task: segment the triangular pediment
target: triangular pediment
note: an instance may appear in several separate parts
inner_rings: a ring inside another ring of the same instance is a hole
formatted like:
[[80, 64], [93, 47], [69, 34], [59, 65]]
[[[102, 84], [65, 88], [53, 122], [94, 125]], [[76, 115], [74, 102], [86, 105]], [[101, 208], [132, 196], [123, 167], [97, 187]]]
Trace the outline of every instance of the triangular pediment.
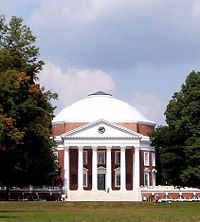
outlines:
[[108, 121], [103, 119], [102, 119], [95, 121], [96, 122], [89, 123], [80, 127], [70, 131], [62, 135], [63, 138], [132, 138], [139, 139], [143, 136], [142, 135], [138, 133], [133, 131], [114, 123]]

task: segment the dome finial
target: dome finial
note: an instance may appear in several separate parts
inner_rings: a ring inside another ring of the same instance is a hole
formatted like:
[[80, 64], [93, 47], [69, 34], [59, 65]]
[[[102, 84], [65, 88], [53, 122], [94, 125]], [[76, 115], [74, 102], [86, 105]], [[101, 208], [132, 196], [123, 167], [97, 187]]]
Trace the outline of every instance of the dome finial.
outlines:
[[98, 91], [98, 92], [90, 94], [87, 96], [100, 95], [107, 95], [111, 96], [113, 95], [100, 91]]

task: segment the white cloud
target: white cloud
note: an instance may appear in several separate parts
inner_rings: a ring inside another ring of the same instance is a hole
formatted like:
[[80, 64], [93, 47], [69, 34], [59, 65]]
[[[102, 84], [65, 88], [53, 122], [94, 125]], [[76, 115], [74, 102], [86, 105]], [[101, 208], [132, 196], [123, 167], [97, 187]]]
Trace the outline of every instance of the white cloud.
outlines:
[[200, 1], [198, 0], [194, 2], [193, 5], [191, 13], [192, 18], [195, 19], [199, 19], [200, 9]]
[[40, 74], [40, 78], [39, 81], [41, 85], [45, 87], [46, 91], [50, 89], [53, 92], [57, 92], [59, 96], [57, 105], [58, 107], [57, 111], [61, 110], [61, 109], [70, 104], [82, 98], [84, 98], [89, 94], [98, 91], [113, 92], [115, 88], [115, 84], [110, 76], [106, 73], [100, 70], [90, 69], [81, 69], [71, 68], [64, 72], [61, 69], [50, 62], [47, 62], [43, 70]]
[[164, 113], [166, 108], [166, 104], [161, 101], [155, 96], [152, 94], [146, 94], [138, 93], [139, 92], [135, 93], [129, 103], [132, 105], [145, 116], [150, 120], [155, 122], [156, 124], [160, 125], [166, 124], [164, 118], [165, 120]]
[[121, 11], [124, 15], [124, 9], [129, 9], [131, 8], [136, 10], [140, 8], [144, 10], [146, 7], [159, 5], [161, 1], [157, 0], [132, 0], [134, 1], [126, 0], [84, 0], [86, 1], [79, 0], [69, 1], [63, 0], [59, 0], [59, 2], [51, 0], [40, 0], [40, 10], [32, 15], [31, 20], [32, 22], [47, 23], [49, 22], [49, 19], [54, 20], [60, 19], [62, 18], [65, 23], [73, 23], [74, 26], [78, 22], [93, 22], [97, 19], [105, 14], [109, 16], [116, 13]]

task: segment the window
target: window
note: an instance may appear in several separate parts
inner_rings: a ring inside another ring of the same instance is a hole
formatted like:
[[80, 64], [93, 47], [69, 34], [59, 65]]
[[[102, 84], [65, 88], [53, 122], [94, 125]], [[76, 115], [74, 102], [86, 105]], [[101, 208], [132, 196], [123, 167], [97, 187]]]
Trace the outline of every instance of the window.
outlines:
[[145, 166], [149, 166], [149, 152], [144, 152], [144, 164]]
[[87, 156], [88, 152], [87, 151], [83, 151], [83, 164], [87, 164], [88, 162], [88, 154]]
[[162, 199], [165, 200], [171, 200], [172, 199], [171, 196], [170, 197], [167, 193], [166, 195], [164, 195]]
[[88, 174], [86, 170], [83, 172], [83, 187], [87, 187], [88, 185]]
[[144, 173], [144, 186], [149, 186], [149, 173]]
[[158, 170], [154, 169], [152, 171], [152, 186], [156, 186], [156, 175], [157, 171]]
[[185, 200], [185, 197], [182, 195], [180, 195], [175, 199], [180, 200]]
[[120, 164], [120, 151], [115, 151], [115, 164]]
[[120, 187], [120, 172], [116, 171], [115, 174], [115, 187]]
[[199, 199], [200, 198], [196, 195], [192, 195], [190, 199], [194, 201]]
[[54, 156], [56, 157], [55, 162], [58, 162], [58, 152], [53, 152]]
[[97, 151], [97, 154], [98, 164], [105, 164], [105, 151]]
[[156, 166], [155, 161], [155, 153], [152, 153], [152, 166], [156, 167], [154, 166]]

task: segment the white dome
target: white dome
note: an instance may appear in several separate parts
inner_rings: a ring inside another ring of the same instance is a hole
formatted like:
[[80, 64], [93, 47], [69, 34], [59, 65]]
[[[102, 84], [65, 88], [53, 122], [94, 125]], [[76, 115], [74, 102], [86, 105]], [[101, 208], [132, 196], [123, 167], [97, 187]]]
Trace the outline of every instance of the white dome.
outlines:
[[139, 122], [150, 125], [155, 125], [153, 122], [148, 120], [132, 106], [120, 100], [113, 98], [112, 95], [101, 92], [97, 92], [88, 96], [88, 97], [77, 102], [71, 105], [64, 108], [53, 120], [53, 124], [56, 124], [66, 122], [92, 122], [100, 119], [104, 119], [113, 122]]

